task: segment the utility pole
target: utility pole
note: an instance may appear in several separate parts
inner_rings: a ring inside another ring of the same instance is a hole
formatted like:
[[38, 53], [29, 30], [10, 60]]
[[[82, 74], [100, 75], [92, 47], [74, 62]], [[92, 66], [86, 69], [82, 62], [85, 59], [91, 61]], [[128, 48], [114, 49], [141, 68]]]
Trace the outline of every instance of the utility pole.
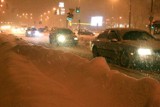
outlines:
[[150, 22], [149, 27], [149, 31], [151, 34], [151, 30], [152, 26], [151, 27], [154, 16], [153, 18], [153, 0], [151, 0], [151, 7], [149, 20]]
[[79, 32], [81, 28], [81, 24], [80, 13], [80, 7], [81, 9], [80, 4], [80, 0], [78, 2], [79, 11], [78, 14], [78, 30]]
[[129, 0], [129, 28], [131, 28], [131, 0]]

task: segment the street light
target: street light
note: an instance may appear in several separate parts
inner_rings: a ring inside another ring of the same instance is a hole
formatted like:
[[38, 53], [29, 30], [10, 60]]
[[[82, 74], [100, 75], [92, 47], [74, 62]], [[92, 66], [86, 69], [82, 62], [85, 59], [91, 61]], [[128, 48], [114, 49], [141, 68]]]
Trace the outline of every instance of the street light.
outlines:
[[1, 0], [2, 4], [4, 1], [5, 0]]
[[53, 10], [54, 11], [57, 9], [54, 7]]
[[50, 14], [50, 11], [48, 11], [48, 14]]

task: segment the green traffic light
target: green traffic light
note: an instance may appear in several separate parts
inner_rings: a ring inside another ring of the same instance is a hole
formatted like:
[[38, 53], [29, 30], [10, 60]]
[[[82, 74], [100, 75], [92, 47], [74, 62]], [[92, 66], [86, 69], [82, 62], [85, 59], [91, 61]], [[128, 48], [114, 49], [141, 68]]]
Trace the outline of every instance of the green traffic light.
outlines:
[[76, 13], [80, 13], [80, 8], [77, 7], [76, 9]]
[[80, 10], [75, 11], [78, 13], [80, 13]]

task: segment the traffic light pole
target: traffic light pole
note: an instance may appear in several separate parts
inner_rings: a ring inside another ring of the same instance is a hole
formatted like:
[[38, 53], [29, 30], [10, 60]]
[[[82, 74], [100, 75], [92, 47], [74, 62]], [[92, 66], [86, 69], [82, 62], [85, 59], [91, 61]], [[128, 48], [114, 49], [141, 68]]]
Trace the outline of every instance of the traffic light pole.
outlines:
[[81, 28], [80, 22], [81, 24], [80, 18], [78, 21], [79, 25], [78, 30], [79, 32]]
[[149, 32], [151, 33], [152, 26], [153, 16], [153, 0], [151, 0], [151, 8], [149, 20], [150, 21], [149, 28]]
[[68, 20], [66, 18], [66, 28], [68, 28]]

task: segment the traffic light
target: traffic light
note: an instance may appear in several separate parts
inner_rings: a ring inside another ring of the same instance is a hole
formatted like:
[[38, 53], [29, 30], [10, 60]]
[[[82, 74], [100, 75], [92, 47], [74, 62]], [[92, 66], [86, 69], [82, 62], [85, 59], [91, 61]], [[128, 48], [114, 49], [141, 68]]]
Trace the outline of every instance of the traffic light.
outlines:
[[67, 14], [67, 19], [68, 21], [72, 21], [74, 15], [73, 14], [73, 13], [75, 9], [71, 8], [70, 8], [68, 13]]
[[67, 12], [67, 20], [70, 21], [73, 19], [73, 14], [69, 12], [68, 14]]
[[80, 7], [76, 7], [76, 13], [80, 13]]

